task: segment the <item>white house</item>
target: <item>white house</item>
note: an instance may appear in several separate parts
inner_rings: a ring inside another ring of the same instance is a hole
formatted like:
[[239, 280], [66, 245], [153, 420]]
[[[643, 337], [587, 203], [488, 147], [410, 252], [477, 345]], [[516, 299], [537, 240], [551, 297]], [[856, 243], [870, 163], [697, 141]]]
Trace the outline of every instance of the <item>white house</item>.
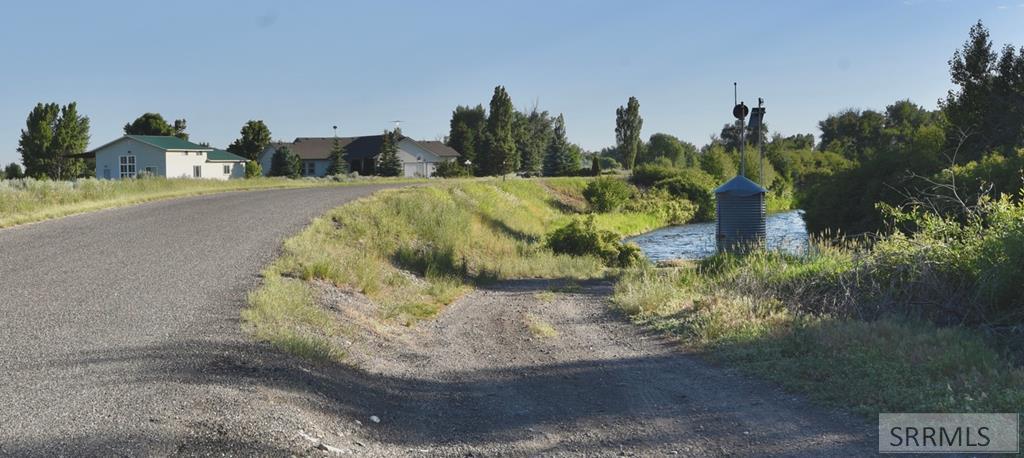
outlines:
[[[281, 147], [286, 147], [302, 160], [302, 176], [325, 176], [331, 163], [330, 155], [336, 141], [344, 149], [345, 159], [349, 164], [349, 169], [364, 175], [373, 175], [383, 142], [383, 135], [354, 137], [300, 137], [289, 143], [272, 143], [259, 155], [259, 161], [264, 174], [270, 174], [273, 156]], [[439, 163], [458, 159], [459, 153], [442, 142], [436, 141], [416, 141], [407, 137], [401, 137], [396, 146], [398, 156], [403, 163], [404, 177], [431, 177]]]
[[95, 157], [96, 177], [103, 179], [112, 179], [133, 178], [144, 172], [157, 176], [172, 178], [199, 178], [224, 179], [244, 177], [246, 159], [228, 152], [200, 145], [172, 136], [126, 135], [118, 139], [108, 143], [80, 156]]

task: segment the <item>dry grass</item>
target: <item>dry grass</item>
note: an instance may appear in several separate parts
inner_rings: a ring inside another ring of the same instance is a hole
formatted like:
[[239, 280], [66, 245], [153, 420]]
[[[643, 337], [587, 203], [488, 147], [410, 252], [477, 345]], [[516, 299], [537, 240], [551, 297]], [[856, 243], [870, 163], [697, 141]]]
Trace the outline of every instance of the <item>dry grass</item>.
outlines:
[[120, 207], [158, 200], [223, 192], [263, 189], [363, 184], [381, 181], [412, 181], [404, 180], [369, 178], [343, 182], [338, 182], [328, 179], [309, 179], [261, 178], [241, 180], [219, 180], [147, 178], [127, 180], [107, 180], [83, 179], [72, 181], [43, 181], [30, 179], [0, 180], [0, 228], [104, 209]]
[[549, 323], [534, 314], [525, 314], [524, 320], [526, 323], [528, 329], [534, 336], [542, 338], [550, 338], [557, 337], [558, 333], [556, 329]]
[[556, 297], [556, 293], [552, 291], [542, 291], [534, 294], [534, 296], [537, 300], [545, 303], [554, 301]]
[[640, 323], [682, 337], [690, 347], [703, 351], [710, 357], [777, 382], [787, 388], [806, 393], [825, 404], [851, 408], [868, 416], [887, 411], [977, 412], [1017, 411], [1024, 403], [1024, 372], [1010, 364], [981, 333], [965, 327], [940, 327], [927, 322], [889, 316], [868, 320], [821, 311], [850, 309], [836, 292], [835, 279], [856, 266], [851, 263], [851, 254], [841, 249], [824, 248], [804, 257], [759, 253], [744, 257], [713, 258], [697, 266], [657, 269], [639, 269], [624, 274], [616, 287], [613, 302]]

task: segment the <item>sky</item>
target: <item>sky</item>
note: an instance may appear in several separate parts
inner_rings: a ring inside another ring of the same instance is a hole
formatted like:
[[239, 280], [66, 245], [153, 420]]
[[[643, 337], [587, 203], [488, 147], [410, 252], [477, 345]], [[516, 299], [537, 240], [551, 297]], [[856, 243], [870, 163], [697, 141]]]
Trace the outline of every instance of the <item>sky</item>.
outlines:
[[333, 135], [332, 125], [344, 136], [378, 134], [399, 119], [404, 135], [427, 140], [444, 138], [454, 106], [487, 104], [496, 85], [505, 85], [518, 109], [534, 107], [565, 115], [569, 139], [590, 151], [614, 144], [615, 109], [633, 95], [639, 99], [645, 137], [661, 131], [701, 146], [731, 118], [734, 80], [748, 106], [763, 96], [770, 130], [785, 134], [818, 133], [817, 122], [845, 108], [880, 108], [904, 98], [932, 109], [951, 87], [947, 61], [965, 40], [970, 26], [981, 18], [989, 29], [996, 49], [1007, 43], [1024, 47], [1024, 0], [760, 1], [404, 1], [280, 1], [276, 0], [143, 2], [135, 1], [11, 2], [0, 18], [0, 163], [18, 161], [17, 141], [31, 107], [40, 102], [72, 103], [91, 120], [91, 148], [120, 137], [123, 125], [145, 112], [160, 112], [167, 120], [186, 118], [191, 140], [225, 148], [248, 119], [264, 119], [276, 139]]

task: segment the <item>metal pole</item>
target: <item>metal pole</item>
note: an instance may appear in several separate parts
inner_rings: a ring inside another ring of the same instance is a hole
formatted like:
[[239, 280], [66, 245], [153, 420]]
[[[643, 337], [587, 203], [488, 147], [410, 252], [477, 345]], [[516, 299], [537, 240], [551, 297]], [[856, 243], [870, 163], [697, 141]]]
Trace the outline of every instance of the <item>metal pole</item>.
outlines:
[[759, 119], [758, 130], [758, 148], [760, 155], [760, 184], [765, 187], [764, 159], [765, 161], [764, 146], [762, 140], [763, 125], [764, 123], [763, 102], [763, 98], [759, 97], [758, 101], [759, 115], [762, 117]]
[[[740, 175], [745, 175], [745, 159], [744, 155], [745, 143], [745, 136], [744, 134], [745, 130], [743, 117], [738, 120], [739, 125], [740, 145], [740, 154], [741, 158], [740, 171]], [[734, 82], [734, 105], [738, 105], [738, 95], [737, 82]]]
[[745, 123], [743, 118], [739, 119], [740, 149], [741, 163], [740, 170], [740, 175], [745, 176]]

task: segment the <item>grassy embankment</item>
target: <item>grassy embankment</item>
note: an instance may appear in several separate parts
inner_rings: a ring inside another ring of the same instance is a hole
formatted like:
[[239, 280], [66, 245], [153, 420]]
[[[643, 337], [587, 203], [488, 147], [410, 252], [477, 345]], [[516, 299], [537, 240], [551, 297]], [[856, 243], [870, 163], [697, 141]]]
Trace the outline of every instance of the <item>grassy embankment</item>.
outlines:
[[1020, 345], [997, 336], [1015, 335], [1024, 309], [1019, 289], [1024, 277], [1024, 207], [1003, 202], [989, 206], [984, 215], [966, 224], [919, 214], [917, 233], [885, 237], [870, 247], [852, 245], [839, 247], [822, 244], [805, 257], [761, 252], [744, 257], [718, 256], [690, 266], [666, 269], [643, 268], [625, 275], [617, 285], [613, 300], [639, 323], [680, 336], [691, 347], [716, 360], [772, 380], [826, 404], [851, 408], [867, 415], [883, 412], [1020, 412], [1024, 406], [1024, 372], [1013, 361], [1019, 361]]
[[[386, 191], [334, 210], [313, 222], [305, 231], [285, 242], [283, 255], [265, 271], [264, 285], [250, 296], [251, 307], [242, 316], [255, 337], [296, 354], [315, 359], [339, 359], [342, 353], [332, 341], [344, 336], [342, 325], [317, 304], [312, 281], [323, 281], [364, 295], [379, 307], [381, 320], [409, 324], [432, 315], [478, 283], [517, 278], [557, 278], [584, 279], [603, 275], [605, 268], [600, 258], [556, 254], [545, 246], [545, 235], [568, 222], [586, 207], [580, 193], [589, 180], [580, 178], [443, 182], [430, 186]], [[623, 234], [639, 233], [668, 223], [662, 216], [634, 212], [597, 215], [597, 226]], [[535, 333], [549, 334], [542, 324], [534, 323]]]
[[376, 179], [363, 179], [341, 182], [324, 179], [306, 179], [294, 180], [282, 178], [264, 178], [240, 180], [210, 180], [148, 178], [129, 180], [105, 180], [85, 179], [74, 181], [41, 181], [29, 179], [9, 180], [0, 180], [0, 228], [98, 210], [126, 206], [151, 201], [179, 197], [192, 196], [222, 192], [277, 188], [290, 188], [372, 183]]

